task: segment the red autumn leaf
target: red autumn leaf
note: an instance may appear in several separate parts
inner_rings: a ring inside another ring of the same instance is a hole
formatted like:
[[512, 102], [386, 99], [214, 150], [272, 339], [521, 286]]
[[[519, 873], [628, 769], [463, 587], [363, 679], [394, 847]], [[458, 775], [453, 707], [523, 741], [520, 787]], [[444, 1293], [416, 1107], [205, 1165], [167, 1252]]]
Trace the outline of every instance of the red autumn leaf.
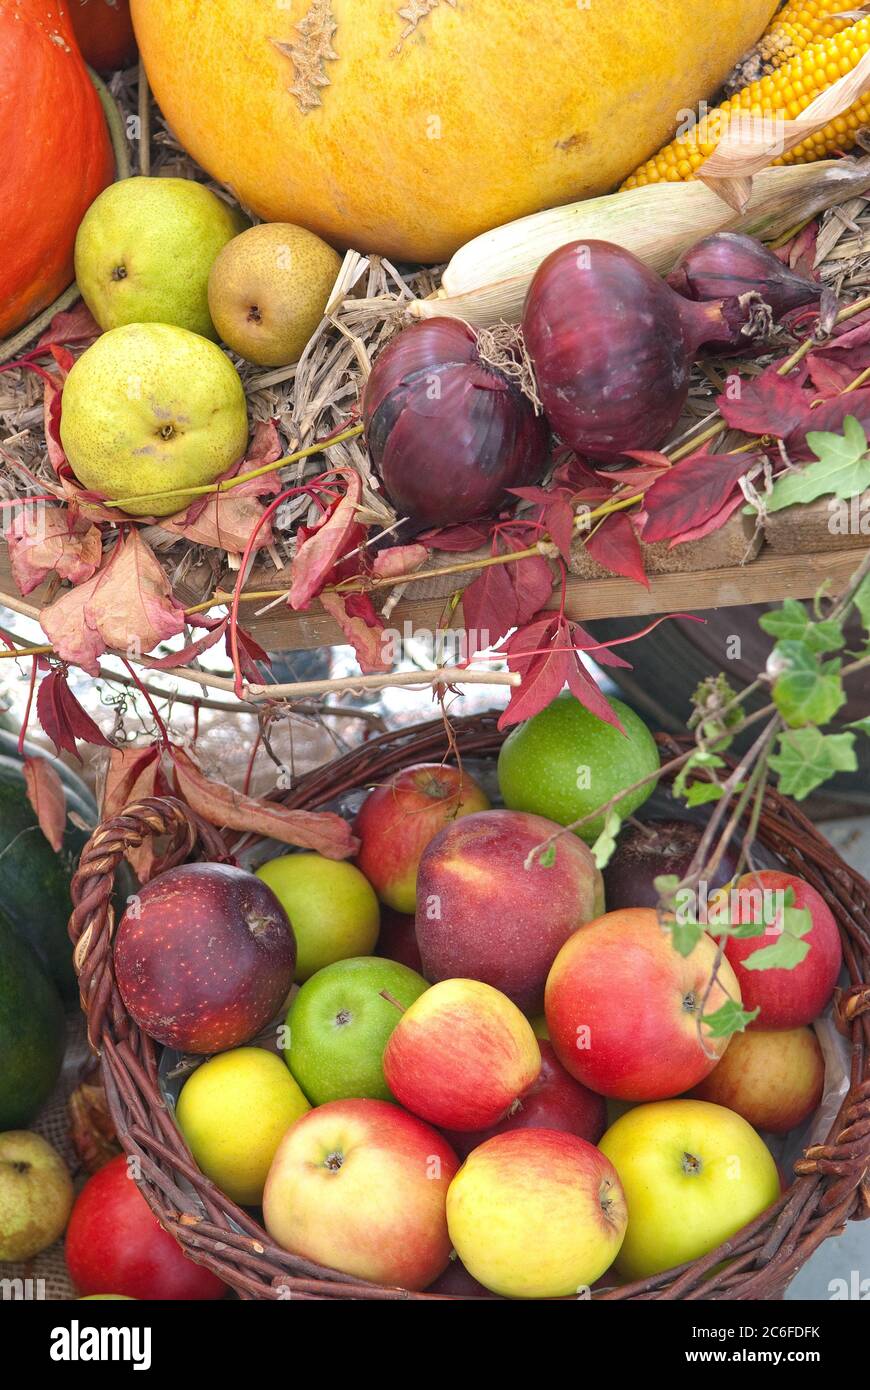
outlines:
[[[183, 513], [161, 523], [169, 531], [193, 543], [235, 554], [243, 554], [253, 533], [257, 528], [265, 509], [255, 496], [245, 495], [247, 484], [228, 493], [215, 494], [205, 499], [199, 499], [204, 505], [190, 507]], [[253, 553], [271, 544], [273, 539], [270, 521], [258, 529]]]
[[589, 637], [579, 626], [556, 614], [549, 617], [544, 615], [514, 633], [504, 647], [509, 669], [521, 673], [522, 685], [513, 691], [508, 706], [499, 719], [499, 728], [505, 728], [529, 718], [550, 704], [567, 682], [574, 696], [595, 715], [624, 732], [618, 718], [585, 666], [576, 648], [577, 640], [588, 641]]
[[[94, 522], [104, 521], [117, 525], [124, 515], [117, 510], [103, 505], [104, 500], [99, 494], [83, 488], [75, 478], [68, 462], [64, 459], [57, 468], [59, 487], [46, 482], [45, 489], [55, 494], [62, 500], [68, 502], [71, 508]], [[137, 524], [154, 524], [155, 518], [137, 517]]]
[[745, 499], [742, 491], [738, 490], [723, 506], [720, 510], [699, 525], [692, 528], [682, 534], [675, 536], [670, 540], [668, 549], [672, 549], [679, 545], [702, 539], [720, 529], [729, 519], [734, 512], [743, 504]]
[[609, 469], [600, 476], [613, 480], [634, 491], [641, 491], [650, 485], [671, 468], [671, 461], [663, 454], [657, 451], [627, 451], [626, 457], [636, 459], [640, 466], [632, 469]]
[[320, 593], [320, 601], [325, 611], [331, 615], [355, 651], [361, 671], [365, 674], [390, 671], [392, 663], [385, 657], [384, 624], [376, 610], [369, 595], [360, 593], [341, 594], [333, 589]]
[[805, 359], [809, 375], [817, 395], [826, 398], [839, 395], [855, 378], [859, 370], [839, 361], [832, 355], [823, 355], [819, 353], [812, 353]]
[[283, 843], [314, 850], [327, 858], [341, 860], [352, 857], [359, 849], [359, 842], [353, 835], [347, 822], [334, 813], [293, 810], [272, 802], [242, 794], [224, 783], [207, 777], [186, 752], [177, 746], [171, 749], [177, 791], [197, 814], [214, 826], [270, 837]]
[[608, 571], [630, 579], [649, 588], [649, 582], [645, 573], [642, 552], [632, 521], [625, 512], [613, 512], [586, 539], [586, 549], [592, 558]]
[[[106, 773], [101, 799], [101, 820], [107, 820], [123, 813], [128, 805], [159, 794], [158, 781], [160, 766], [160, 749], [154, 744], [143, 747], [126, 747], [113, 749]], [[155, 861], [154, 840], [148, 836], [141, 845], [128, 847], [125, 856], [141, 882], [148, 880]]]
[[758, 464], [761, 454], [741, 454], [737, 455], [708, 455], [690, 458], [676, 464], [648, 490], [645, 496], [645, 518], [642, 535], [646, 543], [673, 538], [701, 525], [721, 510], [730, 497], [741, 478]]
[[[25, 755], [23, 762], [27, 797], [36, 815], [40, 828], [54, 851], [58, 852], [62, 849], [66, 820], [66, 796], [64, 786], [56, 769], [47, 758]], [[34, 911], [39, 911], [39, 903], [33, 903]]]
[[538, 507], [536, 518], [542, 525], [545, 532], [556, 545], [563, 558], [569, 562], [574, 530], [574, 492], [568, 487], [555, 487], [551, 489], [536, 487], [528, 487], [509, 490], [515, 495], [526, 501], [537, 503]]
[[375, 556], [372, 566], [372, 572], [377, 577], [397, 578], [414, 572], [422, 567], [428, 559], [428, 551], [425, 545], [418, 543], [391, 547], [380, 552]]
[[[236, 627], [236, 636], [238, 648], [239, 665], [243, 678], [249, 683], [261, 683], [263, 674], [257, 669], [257, 663], [262, 663], [271, 668], [272, 662], [268, 654], [253, 637], [242, 628]], [[232, 662], [232, 652], [230, 646], [230, 633], [226, 631], [226, 644], [227, 654]]]
[[870, 388], [865, 388], [825, 401], [811, 412], [807, 420], [795, 429], [786, 439], [786, 451], [793, 462], [807, 461], [816, 457], [808, 446], [806, 438], [808, 432], [815, 431], [842, 434], [845, 419], [852, 415], [862, 426], [870, 438]]
[[[160, 658], [152, 658], [149, 662], [150, 669], [171, 669], [185, 665], [201, 655], [219, 642], [227, 630], [229, 619], [225, 618], [214, 625], [209, 624], [207, 631], [202, 636], [187, 644], [181, 650], [172, 652]], [[201, 625], [197, 619], [196, 626]]]
[[61, 403], [63, 387], [63, 378], [57, 373], [50, 372], [44, 385], [43, 400], [44, 429], [46, 440], [46, 445], [49, 461], [58, 475], [62, 465], [67, 463], [66, 456], [60, 438]]
[[93, 745], [111, 747], [111, 744], [94, 721], [86, 712], [69, 688], [65, 671], [56, 669], [48, 673], [39, 684], [36, 701], [37, 717], [42, 728], [54, 744], [59, 754], [63, 749], [80, 758], [76, 743], [77, 739]]
[[598, 665], [628, 669], [632, 669], [631, 664], [612, 650], [610, 644], [602, 643], [594, 638], [578, 623], [572, 620], [571, 624], [573, 645], [578, 651], [587, 652]]
[[418, 538], [421, 543], [434, 550], [452, 553], [464, 553], [483, 548], [489, 540], [492, 526], [485, 523], [469, 523], [451, 527], [435, 529], [422, 533]]
[[[812, 397], [801, 388], [806, 374], [803, 367], [797, 376], [782, 377], [773, 365], [751, 381], [731, 377], [731, 383], [716, 401], [719, 412], [730, 427], [754, 435], [768, 435], [783, 439], [808, 418]], [[734, 397], [730, 394], [732, 390], [740, 392]]]
[[80, 666], [93, 676], [99, 674], [98, 659], [107, 649], [119, 650], [133, 656], [150, 652], [158, 643], [183, 631], [185, 623], [184, 609], [174, 599], [169, 582], [154, 554], [134, 528], [116, 546], [108, 561], [92, 579], [63, 594], [41, 611], [40, 623], [61, 659]]
[[330, 509], [317, 527], [307, 531], [299, 543], [292, 565], [292, 581], [289, 598], [290, 606], [296, 610], [306, 609], [316, 595], [320, 593], [343, 556], [354, 549], [361, 526], [357, 518], [357, 511], [362, 495], [362, 481], [358, 472], [351, 468], [337, 470], [346, 481], [346, 491], [338, 503]]
[[25, 502], [15, 513], [5, 533], [13, 576], [22, 596], [30, 593], [52, 574], [75, 585], [85, 581], [95, 574], [102, 562], [102, 539], [97, 527], [67, 509], [46, 504]]
[[[512, 628], [529, 622], [548, 600], [553, 586], [552, 573], [545, 559], [539, 555], [521, 559], [515, 562], [489, 566], [464, 590], [462, 599], [466, 628], [477, 635], [475, 644], [480, 651], [496, 643]], [[521, 535], [496, 531], [491, 551], [494, 555], [524, 548], [525, 540]]]
[[89, 345], [99, 337], [102, 331], [84, 302], [80, 300], [72, 309], [55, 314], [44, 334], [38, 340], [32, 355], [39, 349], [50, 350], [52, 346], [73, 345]]

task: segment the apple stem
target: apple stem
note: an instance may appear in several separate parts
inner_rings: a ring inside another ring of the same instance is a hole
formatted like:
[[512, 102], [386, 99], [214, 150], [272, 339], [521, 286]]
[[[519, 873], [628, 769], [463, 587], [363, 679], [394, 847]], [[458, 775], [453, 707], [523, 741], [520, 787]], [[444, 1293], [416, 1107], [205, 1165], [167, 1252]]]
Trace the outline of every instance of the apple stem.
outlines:
[[391, 994], [389, 990], [385, 989], [380, 991], [379, 992], [380, 996], [393, 1005], [402, 1013], [406, 1011], [404, 1006]]

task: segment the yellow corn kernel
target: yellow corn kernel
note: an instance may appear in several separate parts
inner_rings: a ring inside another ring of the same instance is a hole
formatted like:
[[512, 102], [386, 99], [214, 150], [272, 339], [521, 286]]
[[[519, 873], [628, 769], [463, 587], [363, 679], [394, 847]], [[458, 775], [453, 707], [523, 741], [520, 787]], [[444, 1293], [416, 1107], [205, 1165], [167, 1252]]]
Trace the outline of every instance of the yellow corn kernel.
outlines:
[[[783, 66], [743, 88], [640, 167], [622, 185], [623, 190], [637, 187], [641, 176], [646, 184], [672, 178], [675, 169], [682, 178], [692, 177], [706, 156], [715, 149], [730, 118], [795, 119], [832, 83], [827, 73], [835, 63], [839, 77], [853, 70], [870, 49], [870, 18], [852, 24], [847, 30], [806, 47]], [[852, 148], [858, 130], [870, 123], [870, 92], [824, 128], [772, 163], [793, 164], [830, 156]], [[682, 173], [688, 163], [694, 172], [689, 175]], [[809, 8], [813, 0], [806, 0], [804, 8]], [[827, 0], [816, 0], [817, 7]]]
[[763, 73], [772, 72], [810, 45], [822, 39], [833, 37], [853, 22], [847, 17], [840, 17], [837, 13], [849, 9], [848, 0], [790, 0], [774, 18], [759, 42], [755, 51], [761, 61]]

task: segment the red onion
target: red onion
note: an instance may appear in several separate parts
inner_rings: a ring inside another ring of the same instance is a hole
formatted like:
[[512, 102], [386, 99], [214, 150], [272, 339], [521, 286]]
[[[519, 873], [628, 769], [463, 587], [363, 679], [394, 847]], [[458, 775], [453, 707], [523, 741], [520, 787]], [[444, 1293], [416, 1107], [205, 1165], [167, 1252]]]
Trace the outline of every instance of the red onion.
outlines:
[[721, 232], [706, 237], [688, 250], [667, 279], [672, 288], [692, 301], [706, 301], [755, 293], [771, 308], [775, 319], [796, 308], [820, 299], [824, 287], [795, 273], [768, 249], [752, 238], [742, 234]]
[[577, 452], [605, 458], [659, 446], [677, 423], [687, 397], [692, 363], [701, 345], [736, 344], [749, 320], [748, 311], [735, 300], [700, 304], [683, 298], [629, 252], [605, 241], [569, 243], [550, 255], [539, 268], [531, 284], [524, 309], [523, 328], [526, 346], [535, 368], [539, 392], [548, 420], [565, 444]]
[[362, 410], [369, 452], [392, 504], [419, 529], [463, 522], [490, 512], [506, 501], [506, 489], [540, 481], [548, 464], [549, 428], [517, 385], [496, 369], [480, 361], [475, 334], [463, 321], [437, 317], [418, 323], [402, 332], [379, 356], [363, 392]]

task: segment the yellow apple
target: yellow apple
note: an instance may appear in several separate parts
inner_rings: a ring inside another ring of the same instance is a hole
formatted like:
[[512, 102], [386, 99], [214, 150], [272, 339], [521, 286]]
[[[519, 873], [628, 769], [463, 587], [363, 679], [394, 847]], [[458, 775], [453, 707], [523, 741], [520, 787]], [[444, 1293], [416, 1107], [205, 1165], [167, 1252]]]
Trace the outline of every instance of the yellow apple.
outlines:
[[744, 1117], [754, 1128], [774, 1133], [785, 1133], [803, 1123], [820, 1103], [824, 1087], [825, 1066], [821, 1047], [811, 1027], [797, 1029], [748, 1031], [734, 1035], [724, 1056], [709, 1075], [689, 1093], [692, 1097], [728, 1107]]
[[706, 1255], [754, 1219], [780, 1196], [780, 1185], [775, 1162], [760, 1137], [742, 1117], [721, 1106], [702, 1101], [677, 1099], [639, 1105], [616, 1120], [600, 1142], [600, 1150], [610, 1159], [622, 1183], [629, 1212], [628, 1230], [614, 1268], [626, 1281], [639, 1280]]
[[380, 909], [376, 893], [360, 870], [345, 861], [335, 861], [312, 852], [284, 855], [266, 862], [255, 872], [271, 889], [289, 917], [297, 942], [296, 982], [302, 983], [322, 968], [337, 961], [372, 954], [378, 937], [380, 922]]
[[176, 1119], [199, 1167], [219, 1188], [240, 1205], [260, 1205], [269, 1168], [283, 1136], [290, 1126], [310, 1109], [309, 1103], [279, 1057], [255, 1046], [220, 1053], [199, 1067], [184, 1084], [176, 1108]]
[[73, 1203], [73, 1185], [67, 1166], [55, 1149], [41, 1136], [29, 1131], [10, 1130], [0, 1134], [0, 1262], [29, 1260], [54, 1243], [65, 1229]]
[[625, 1199], [615, 1169], [596, 1147], [575, 1135], [547, 1129], [526, 1129], [506, 1132], [487, 1141], [471, 1153], [450, 1186], [447, 1198], [448, 1229], [458, 1256], [469, 1273], [491, 1291], [510, 1298], [548, 1299], [575, 1295], [592, 1284], [611, 1266], [625, 1234], [627, 1218]]

